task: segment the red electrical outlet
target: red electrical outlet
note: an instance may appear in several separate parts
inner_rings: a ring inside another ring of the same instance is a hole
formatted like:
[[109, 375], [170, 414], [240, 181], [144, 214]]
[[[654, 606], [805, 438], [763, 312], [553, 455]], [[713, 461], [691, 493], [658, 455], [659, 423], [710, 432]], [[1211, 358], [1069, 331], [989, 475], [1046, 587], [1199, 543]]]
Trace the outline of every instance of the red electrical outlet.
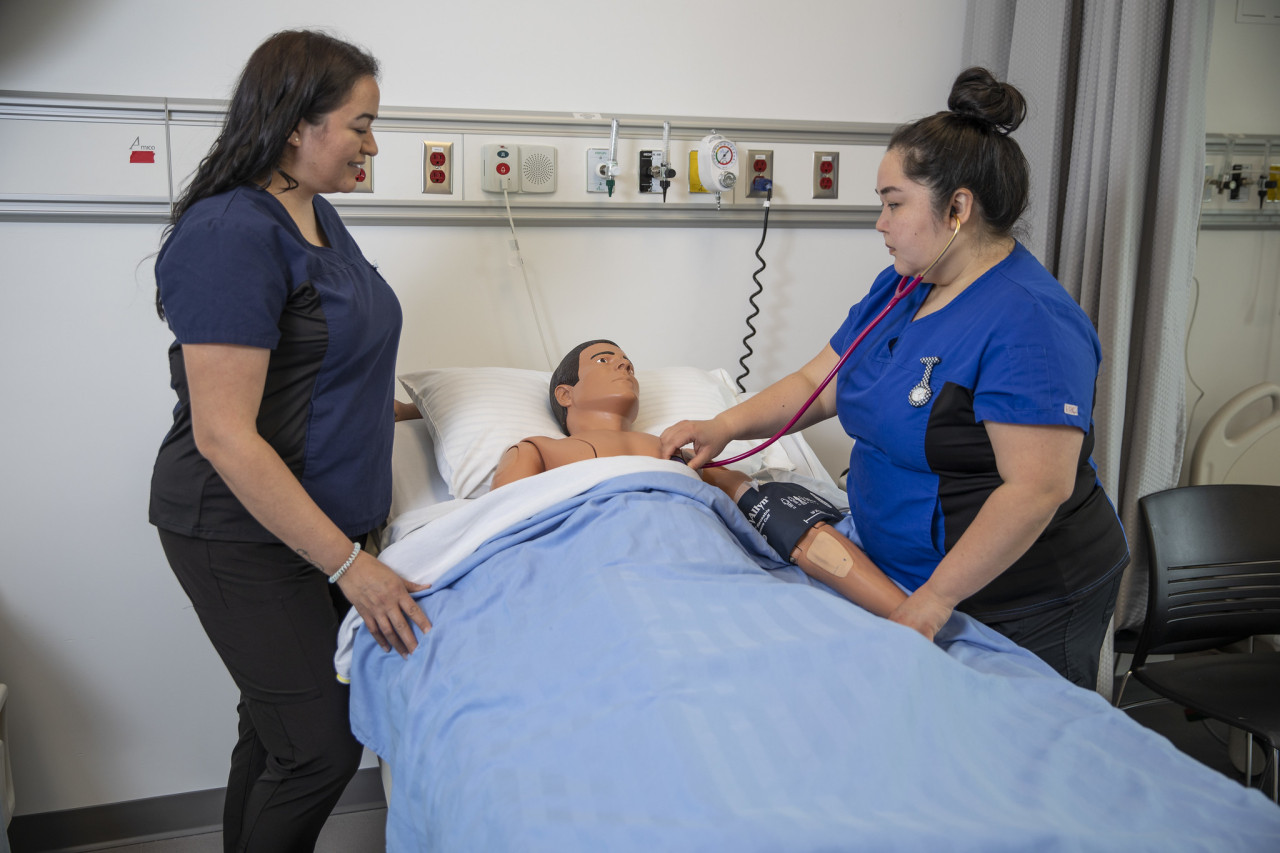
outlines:
[[839, 163], [839, 153], [830, 151], [819, 151], [814, 153], [813, 184], [813, 198], [832, 199], [838, 198]]
[[452, 142], [424, 141], [423, 187], [422, 192], [426, 194], [451, 194], [453, 174]]
[[[744, 175], [744, 180], [749, 181], [747, 197], [768, 197], [768, 191], [767, 187], [771, 185], [773, 178], [773, 150], [749, 149], [743, 162], [750, 171]], [[765, 185], [756, 179], [762, 179], [771, 183]]]
[[373, 174], [374, 156], [367, 156], [357, 175], [357, 183], [354, 191], [361, 193], [373, 193]]

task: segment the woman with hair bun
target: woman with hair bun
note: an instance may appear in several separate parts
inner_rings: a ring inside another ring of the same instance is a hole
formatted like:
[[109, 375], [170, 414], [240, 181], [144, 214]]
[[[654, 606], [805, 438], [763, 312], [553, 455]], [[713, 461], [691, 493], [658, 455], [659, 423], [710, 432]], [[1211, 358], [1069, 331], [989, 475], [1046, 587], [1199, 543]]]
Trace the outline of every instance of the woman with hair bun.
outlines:
[[226, 851], [309, 851], [362, 757], [348, 718], [348, 688], [335, 679], [332, 663], [339, 622], [353, 605], [380, 646], [408, 654], [430, 624], [410, 594], [425, 588], [405, 581], [360, 546], [386, 518], [390, 507], [394, 367], [401, 325], [401, 308], [389, 285], [363, 255], [324, 194], [354, 190], [364, 161], [378, 151], [371, 128], [379, 107], [376, 60], [359, 48], [320, 32], [290, 31], [274, 34], [254, 51], [239, 79], [222, 132], [176, 204], [156, 265], [157, 310], [175, 334], [168, 361], [178, 405], [154, 466], [149, 510], [167, 559], [239, 691], [239, 738], [232, 751], [224, 811], [223, 841]]
[[1024, 154], [1009, 134], [1020, 125], [1027, 111], [1021, 92], [979, 67], [958, 75], [944, 111], [902, 126], [892, 136], [876, 177], [882, 212], [876, 224], [894, 260], [819, 354], [805, 366], [712, 420], [677, 423], [662, 436], [662, 455], [692, 442], [694, 468], [711, 460], [733, 439], [766, 438], [781, 429], [835, 367], [853, 340], [885, 309], [906, 277], [925, 276], [864, 339], [796, 426], [798, 430], [835, 415], [854, 441], [847, 484], [851, 510], [842, 533], [859, 538], [869, 558], [910, 593], [889, 618], [932, 638], [956, 609], [968, 613], [1036, 654], [1076, 685], [1095, 687], [1099, 653], [1128, 554], [1124, 532], [1092, 464], [1094, 387], [1102, 359], [1099, 339], [1084, 311], [1012, 233], [1028, 202], [1029, 170]]

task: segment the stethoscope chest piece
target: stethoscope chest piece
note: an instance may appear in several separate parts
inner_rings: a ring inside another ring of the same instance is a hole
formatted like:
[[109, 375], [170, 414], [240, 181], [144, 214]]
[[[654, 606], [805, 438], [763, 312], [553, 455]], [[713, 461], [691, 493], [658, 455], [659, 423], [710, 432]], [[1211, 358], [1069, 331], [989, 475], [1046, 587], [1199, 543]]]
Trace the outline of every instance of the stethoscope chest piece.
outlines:
[[930, 399], [932, 395], [932, 390], [929, 383], [933, 367], [941, 362], [939, 357], [925, 357], [920, 359], [925, 368], [922, 379], [909, 391], [908, 400], [912, 406], [918, 408], [924, 406]]

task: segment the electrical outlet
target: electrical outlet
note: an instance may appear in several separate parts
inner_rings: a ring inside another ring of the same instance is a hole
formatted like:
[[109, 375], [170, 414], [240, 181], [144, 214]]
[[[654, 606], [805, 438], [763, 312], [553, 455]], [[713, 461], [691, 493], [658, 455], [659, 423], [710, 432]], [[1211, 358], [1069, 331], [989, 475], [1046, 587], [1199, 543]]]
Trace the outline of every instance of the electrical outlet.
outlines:
[[768, 190], [756, 187], [756, 179], [761, 178], [773, 182], [773, 150], [753, 150], [749, 149], [743, 165], [749, 183], [747, 197], [764, 197], [768, 196]]
[[354, 192], [361, 193], [371, 193], [374, 191], [373, 184], [373, 170], [374, 156], [366, 156], [365, 160], [358, 173], [356, 178], [357, 182]]
[[608, 188], [606, 183], [607, 177], [603, 171], [609, 162], [609, 149], [603, 148], [588, 148], [586, 152], [586, 192], [591, 193], [608, 193]]
[[424, 141], [423, 179], [422, 192], [426, 194], [451, 194], [453, 173], [452, 142]]
[[839, 153], [830, 151], [818, 151], [814, 153], [813, 166], [813, 199], [838, 199], [839, 163]]

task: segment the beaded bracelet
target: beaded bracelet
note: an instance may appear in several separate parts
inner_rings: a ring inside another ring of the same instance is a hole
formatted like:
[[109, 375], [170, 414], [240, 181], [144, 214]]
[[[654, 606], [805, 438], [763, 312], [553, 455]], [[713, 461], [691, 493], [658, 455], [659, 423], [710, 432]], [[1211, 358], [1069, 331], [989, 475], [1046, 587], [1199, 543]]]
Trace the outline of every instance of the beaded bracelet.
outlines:
[[360, 544], [355, 541], [352, 553], [344, 563], [329, 578], [329, 583], [337, 583], [340, 578], [354, 562], [361, 549]]

